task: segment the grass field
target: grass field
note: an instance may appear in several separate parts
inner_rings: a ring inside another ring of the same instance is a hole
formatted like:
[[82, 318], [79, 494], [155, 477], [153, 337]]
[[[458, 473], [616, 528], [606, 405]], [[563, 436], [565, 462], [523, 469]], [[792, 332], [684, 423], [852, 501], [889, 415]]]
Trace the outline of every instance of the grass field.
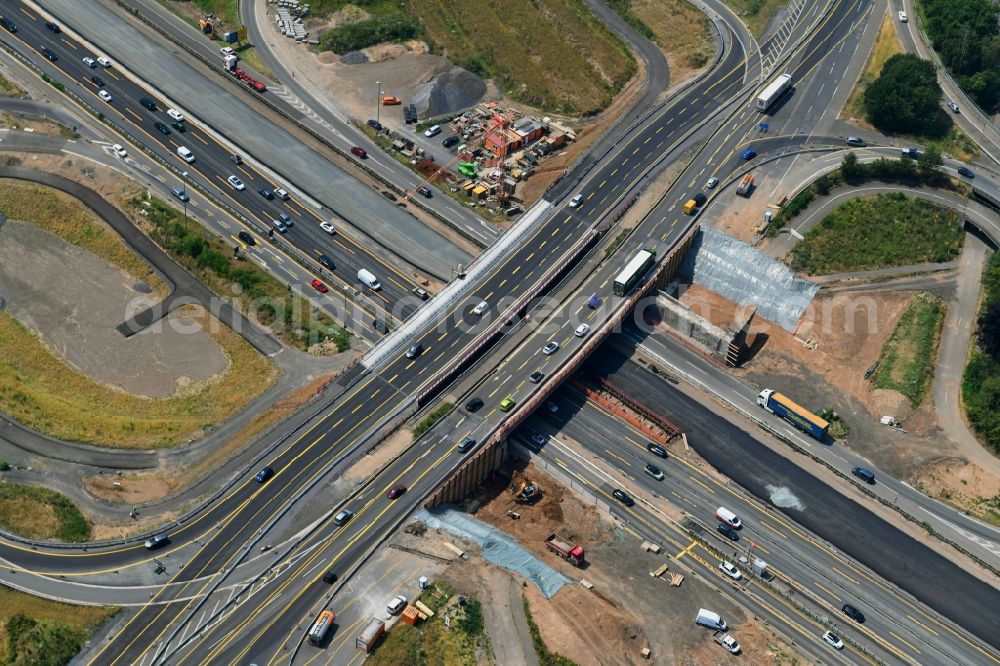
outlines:
[[725, 4], [731, 8], [747, 25], [752, 34], [757, 38], [761, 37], [768, 25], [780, 9], [784, 8], [788, 4], [787, 0], [726, 0]]
[[[466, 0], [416, 0], [403, 4], [387, 0], [375, 0], [362, 4], [365, 11], [381, 19], [395, 14], [419, 22], [419, 32], [415, 37], [425, 39], [435, 52], [481, 76], [494, 79], [511, 99], [552, 112], [579, 115], [596, 113], [609, 105], [614, 96], [637, 71], [637, 65], [624, 43], [599, 20], [581, 0], [507, 0], [501, 3], [485, 2], [470, 3]], [[349, 3], [328, 1], [313, 8], [318, 13], [338, 9]]]
[[79, 542], [88, 540], [90, 536], [90, 524], [72, 501], [62, 494], [46, 488], [12, 483], [0, 482], [0, 524], [6, 530], [31, 539]]
[[207, 317], [201, 319], [202, 328], [217, 342], [229, 360], [229, 368], [220, 378], [175, 397], [159, 400], [136, 397], [104, 386], [77, 372], [51, 353], [41, 340], [6, 313], [0, 313], [0, 411], [26, 425], [58, 439], [122, 448], [162, 447], [180, 444], [201, 435], [206, 427], [218, 424], [243, 407], [267, 388], [276, 379], [276, 369], [243, 339], [224, 326], [211, 323]]
[[672, 84], [683, 78], [687, 71], [699, 69], [708, 63], [714, 52], [715, 45], [709, 30], [709, 22], [705, 15], [685, 0], [620, 0], [608, 4], [618, 12], [619, 5], [627, 5], [629, 13], [639, 19], [651, 31], [649, 36], [671, 59], [670, 75]]
[[886, 61], [892, 56], [904, 52], [896, 34], [893, 17], [887, 14], [883, 18], [877, 38], [864, 69], [847, 102], [840, 117], [855, 119], [867, 124], [864, 120], [866, 113], [864, 101], [864, 93], [868, 86], [877, 79]]
[[921, 404], [929, 389], [937, 354], [946, 307], [943, 301], [931, 294], [922, 292], [914, 296], [907, 309], [901, 317], [892, 335], [881, 350], [879, 367], [873, 377], [872, 387], [895, 390], [908, 397], [915, 408]]
[[[492, 663], [490, 642], [485, 630], [481, 604], [478, 600], [467, 597], [465, 604], [461, 606], [456, 603], [455, 591], [446, 583], [438, 583], [421, 594], [420, 601], [435, 611], [435, 616], [427, 621], [413, 626], [397, 623], [367, 661], [376, 666], [387, 666], [433, 664], [444, 666], [475, 666], [479, 664]], [[445, 627], [441, 610], [446, 607], [451, 627]]]
[[110, 607], [76, 606], [43, 599], [0, 586], [0, 664], [9, 664], [15, 666], [61, 666], [69, 662], [102, 623], [117, 613], [118, 609]]
[[927, 262], [944, 262], [952, 260], [960, 253], [964, 237], [961, 226], [957, 223], [958, 213], [939, 208], [921, 199], [909, 198], [899, 192], [854, 199], [843, 204], [809, 231], [790, 253], [790, 265], [795, 271], [813, 275], [876, 269]]
[[0, 76], [0, 94], [11, 96], [16, 96], [22, 94], [22, 89], [13, 82], [2, 76]]
[[118, 234], [105, 225], [98, 217], [78, 200], [54, 189], [17, 180], [0, 179], [0, 187], [4, 193], [0, 197], [0, 210], [7, 218], [30, 223], [55, 235], [99, 257], [109, 263], [120, 268], [134, 278], [143, 281], [162, 297], [167, 295], [168, 287], [146, 262], [129, 248]]

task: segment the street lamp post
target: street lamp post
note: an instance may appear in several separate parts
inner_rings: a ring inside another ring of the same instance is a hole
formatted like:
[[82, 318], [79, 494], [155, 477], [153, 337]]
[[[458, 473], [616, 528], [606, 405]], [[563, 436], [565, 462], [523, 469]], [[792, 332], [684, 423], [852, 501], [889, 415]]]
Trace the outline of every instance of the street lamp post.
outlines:
[[376, 102], [376, 130], [377, 134], [379, 133], [381, 128], [380, 121], [380, 110], [382, 94], [382, 85], [381, 81], [377, 81], [376, 83], [378, 90]]

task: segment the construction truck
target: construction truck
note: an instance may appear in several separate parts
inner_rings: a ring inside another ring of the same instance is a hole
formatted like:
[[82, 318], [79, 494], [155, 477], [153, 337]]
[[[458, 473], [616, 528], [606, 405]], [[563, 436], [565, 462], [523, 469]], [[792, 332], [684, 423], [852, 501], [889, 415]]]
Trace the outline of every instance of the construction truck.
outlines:
[[515, 471], [512, 477], [510, 488], [516, 502], [520, 504], [528, 504], [533, 502], [541, 497], [541, 488], [537, 485], [533, 483], [523, 475]]
[[579, 567], [583, 565], [585, 560], [584, 548], [554, 533], [545, 540], [545, 544], [549, 550], [561, 557], [575, 566]]

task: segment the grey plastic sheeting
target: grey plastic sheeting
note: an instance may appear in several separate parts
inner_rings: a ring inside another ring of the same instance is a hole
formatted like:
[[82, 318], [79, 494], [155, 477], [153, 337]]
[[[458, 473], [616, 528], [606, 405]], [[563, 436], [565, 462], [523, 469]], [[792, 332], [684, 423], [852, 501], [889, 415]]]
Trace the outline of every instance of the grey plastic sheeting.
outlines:
[[482, 549], [483, 556], [489, 561], [499, 566], [520, 574], [536, 585], [546, 598], [550, 598], [571, 580], [541, 561], [534, 555], [518, 544], [514, 538], [495, 528], [473, 518], [467, 514], [448, 505], [443, 505], [430, 511], [422, 509], [415, 513], [415, 517], [434, 529], [442, 529], [463, 539], [478, 543]]
[[740, 305], [755, 305], [759, 315], [793, 333], [798, 321], [821, 286], [815, 283], [797, 278], [787, 267], [762, 253], [752, 246], [721, 232], [704, 228], [695, 238], [678, 271], [698, 284]]

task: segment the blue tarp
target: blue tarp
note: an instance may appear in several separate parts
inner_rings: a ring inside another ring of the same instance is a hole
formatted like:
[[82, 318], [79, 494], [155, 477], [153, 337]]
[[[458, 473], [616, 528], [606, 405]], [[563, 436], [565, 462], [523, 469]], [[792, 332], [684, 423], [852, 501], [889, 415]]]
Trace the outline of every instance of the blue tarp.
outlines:
[[695, 238], [681, 265], [679, 272], [698, 284], [740, 305], [755, 305], [759, 315], [789, 331], [794, 331], [803, 313], [821, 286], [795, 277], [791, 270], [748, 244], [721, 232], [704, 228]]
[[536, 585], [546, 598], [550, 598], [571, 580], [543, 562], [523, 547], [512, 537], [492, 526], [488, 525], [449, 505], [443, 505], [430, 511], [421, 509], [413, 516], [433, 529], [442, 529], [465, 540], [474, 542], [480, 545], [484, 557], [489, 561], [499, 566], [518, 573]]

